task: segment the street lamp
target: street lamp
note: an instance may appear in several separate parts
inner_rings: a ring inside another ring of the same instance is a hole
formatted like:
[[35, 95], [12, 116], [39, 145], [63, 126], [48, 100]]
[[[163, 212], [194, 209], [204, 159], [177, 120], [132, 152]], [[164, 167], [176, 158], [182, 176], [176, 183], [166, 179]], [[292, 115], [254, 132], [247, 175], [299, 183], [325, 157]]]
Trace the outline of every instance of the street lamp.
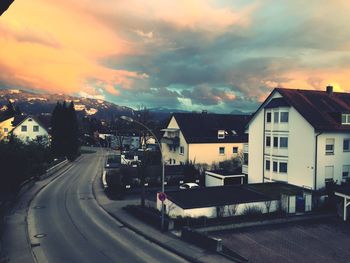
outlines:
[[[161, 192], [163, 193], [165, 192], [164, 185], [165, 179], [164, 181], [165, 175], [165, 163], [163, 157], [163, 153], [161, 144], [158, 139], [152, 131], [151, 129], [146, 126], [142, 123], [137, 121], [130, 117], [126, 116], [121, 116], [120, 119], [130, 122], [133, 122], [138, 124], [148, 130], [155, 139], [157, 143], [160, 150], [162, 167], [162, 175], [161, 188]], [[164, 230], [164, 200], [162, 200], [161, 215], [161, 230]]]

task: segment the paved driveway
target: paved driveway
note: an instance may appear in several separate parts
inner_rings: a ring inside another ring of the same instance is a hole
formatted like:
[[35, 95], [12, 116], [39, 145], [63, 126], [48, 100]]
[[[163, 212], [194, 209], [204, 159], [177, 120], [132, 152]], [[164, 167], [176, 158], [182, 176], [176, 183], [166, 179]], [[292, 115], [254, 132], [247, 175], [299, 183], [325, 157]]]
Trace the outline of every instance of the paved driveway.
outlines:
[[248, 228], [227, 232], [213, 233], [210, 235], [224, 239], [223, 243], [237, 253], [255, 263], [284, 262], [282, 263], [303, 262], [316, 262], [320, 263], [341, 262], [350, 262], [350, 224], [342, 222], [340, 219], [331, 218], [312, 222], [307, 222], [259, 227]]

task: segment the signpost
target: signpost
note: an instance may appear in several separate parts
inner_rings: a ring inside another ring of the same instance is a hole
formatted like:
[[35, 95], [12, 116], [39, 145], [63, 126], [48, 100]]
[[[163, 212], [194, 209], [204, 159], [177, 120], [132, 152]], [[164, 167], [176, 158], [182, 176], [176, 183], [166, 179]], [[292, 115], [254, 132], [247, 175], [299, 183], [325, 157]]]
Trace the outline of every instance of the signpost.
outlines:
[[164, 192], [160, 192], [158, 195], [158, 199], [163, 203], [166, 199], [167, 197], [165, 193]]

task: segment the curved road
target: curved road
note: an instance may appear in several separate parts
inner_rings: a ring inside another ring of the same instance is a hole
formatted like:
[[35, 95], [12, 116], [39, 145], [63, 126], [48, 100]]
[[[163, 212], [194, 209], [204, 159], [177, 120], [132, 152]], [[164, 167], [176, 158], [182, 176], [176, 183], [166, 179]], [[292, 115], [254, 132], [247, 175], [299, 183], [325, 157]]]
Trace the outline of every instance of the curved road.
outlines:
[[86, 154], [64, 174], [45, 187], [32, 201], [28, 213], [28, 233], [32, 246], [32, 251], [37, 262], [123, 262], [186, 262], [185, 260], [163, 249], [139, 236], [108, 215], [97, 203], [93, 196], [92, 185], [95, 176], [101, 173], [104, 152], [100, 151], [94, 154]]

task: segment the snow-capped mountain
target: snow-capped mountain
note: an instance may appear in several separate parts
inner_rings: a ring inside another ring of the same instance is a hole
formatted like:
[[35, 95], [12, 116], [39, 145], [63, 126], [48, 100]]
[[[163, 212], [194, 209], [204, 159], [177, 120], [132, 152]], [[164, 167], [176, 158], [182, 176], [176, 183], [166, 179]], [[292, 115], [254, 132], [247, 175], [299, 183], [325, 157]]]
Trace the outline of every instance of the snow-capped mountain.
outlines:
[[99, 119], [110, 119], [120, 115], [126, 115], [131, 116], [134, 114], [134, 110], [125, 106], [121, 106], [102, 100], [91, 99], [89, 98], [75, 97], [63, 94], [41, 94], [20, 90], [0, 89], [0, 111], [5, 109], [5, 105], [10, 101], [23, 112], [27, 114], [31, 114], [35, 115], [40, 114], [51, 114], [57, 102], [67, 101], [68, 102], [73, 101], [75, 106], [76, 111], [80, 114], [95, 117]]

